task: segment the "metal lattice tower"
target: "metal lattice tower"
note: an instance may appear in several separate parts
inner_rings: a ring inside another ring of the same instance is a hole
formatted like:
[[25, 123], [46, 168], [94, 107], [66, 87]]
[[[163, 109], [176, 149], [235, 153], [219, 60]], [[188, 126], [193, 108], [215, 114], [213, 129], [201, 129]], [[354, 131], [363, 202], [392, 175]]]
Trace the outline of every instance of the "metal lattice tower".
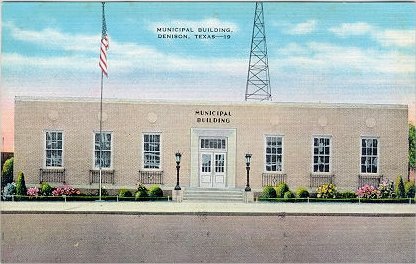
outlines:
[[265, 27], [264, 23], [263, 4], [262, 2], [256, 2], [254, 21], [253, 29], [249, 64], [245, 96], [245, 100], [272, 100], [271, 92], [270, 79], [267, 51]]

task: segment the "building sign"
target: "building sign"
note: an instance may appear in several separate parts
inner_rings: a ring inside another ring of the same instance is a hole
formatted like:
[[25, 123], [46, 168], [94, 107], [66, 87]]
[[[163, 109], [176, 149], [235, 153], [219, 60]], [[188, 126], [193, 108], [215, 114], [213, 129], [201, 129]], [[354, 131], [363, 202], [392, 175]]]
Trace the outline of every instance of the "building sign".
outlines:
[[195, 116], [198, 118], [196, 119], [198, 123], [230, 123], [231, 112], [229, 111], [211, 110], [207, 110], [209, 111], [203, 110], [204, 111], [198, 110], [200, 111], [195, 111]]

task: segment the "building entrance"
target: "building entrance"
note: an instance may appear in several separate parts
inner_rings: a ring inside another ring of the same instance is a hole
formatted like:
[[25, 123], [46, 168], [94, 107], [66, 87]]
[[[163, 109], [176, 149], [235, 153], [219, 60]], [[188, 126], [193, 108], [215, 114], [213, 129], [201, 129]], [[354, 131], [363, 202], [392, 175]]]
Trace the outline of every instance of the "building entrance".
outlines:
[[227, 142], [226, 138], [200, 138], [199, 173], [200, 183], [200, 187], [205, 188], [225, 188], [226, 184], [226, 178], [227, 174], [226, 171], [227, 165], [226, 161], [227, 147]]

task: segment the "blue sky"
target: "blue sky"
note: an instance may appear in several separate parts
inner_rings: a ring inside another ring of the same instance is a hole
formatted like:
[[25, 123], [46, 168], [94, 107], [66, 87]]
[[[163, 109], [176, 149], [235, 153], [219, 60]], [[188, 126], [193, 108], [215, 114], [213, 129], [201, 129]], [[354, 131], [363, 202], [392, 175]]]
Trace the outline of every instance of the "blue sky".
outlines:
[[[416, 7], [414, 3], [294, 3], [265, 2], [264, 8], [273, 101], [375, 103], [392, 103], [409, 104], [411, 119], [415, 121], [415, 51]], [[108, 53], [109, 77], [105, 82], [104, 96], [120, 98], [242, 101], [244, 97], [255, 3], [249, 2], [112, 2], [106, 4], [106, 15], [110, 46]], [[13, 117], [13, 98], [17, 95], [60, 96], [99, 96], [100, 82], [100, 71], [98, 66], [99, 46], [101, 27], [101, 4], [93, 2], [2, 2], [2, 51], [2, 130], [7, 142], [12, 142]], [[232, 29], [230, 39], [201, 40], [197, 39], [168, 40], [157, 38], [156, 27], [228, 27]]]

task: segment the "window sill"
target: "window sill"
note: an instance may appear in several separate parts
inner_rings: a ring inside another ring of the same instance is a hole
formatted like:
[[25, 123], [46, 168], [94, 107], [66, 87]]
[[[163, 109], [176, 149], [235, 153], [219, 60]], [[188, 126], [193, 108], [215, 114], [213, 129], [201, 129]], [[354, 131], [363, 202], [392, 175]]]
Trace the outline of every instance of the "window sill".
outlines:
[[322, 175], [327, 176], [331, 176], [335, 174], [332, 172], [311, 172], [311, 176], [322, 176], [320, 175], [324, 176]]
[[360, 172], [359, 177], [372, 177], [376, 178], [381, 177], [384, 175], [377, 173], [361, 173]]
[[64, 171], [65, 169], [65, 167], [45, 167], [41, 169], [44, 171]]
[[[110, 172], [114, 172], [114, 169], [110, 168], [102, 168], [101, 170], [103, 171]], [[99, 168], [93, 168], [95, 169], [91, 169], [91, 171], [97, 172], [101, 171], [100, 170]]]

